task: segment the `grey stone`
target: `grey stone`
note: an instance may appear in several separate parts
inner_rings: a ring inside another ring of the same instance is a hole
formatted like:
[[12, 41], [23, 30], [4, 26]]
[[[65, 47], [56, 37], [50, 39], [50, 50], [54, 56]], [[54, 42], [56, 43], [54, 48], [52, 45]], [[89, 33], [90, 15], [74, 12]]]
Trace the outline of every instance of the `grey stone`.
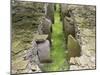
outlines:
[[37, 55], [37, 45], [36, 41], [33, 40], [32, 43], [32, 50], [34, 55]]
[[31, 66], [31, 70], [34, 72], [41, 72], [41, 70], [37, 64], [32, 64]]
[[51, 20], [52, 23], [54, 23], [54, 4], [48, 4], [47, 7], [47, 12], [46, 17]]
[[46, 18], [43, 18], [42, 23], [42, 28], [43, 34], [48, 34], [48, 39], [50, 42], [51, 45], [51, 36], [52, 28], [52, 24], [50, 20]]
[[42, 22], [42, 30], [44, 34], [47, 34], [51, 32], [51, 30], [50, 30], [52, 26], [52, 24], [50, 20], [48, 19], [43, 17]]
[[39, 43], [38, 46], [38, 54], [40, 62], [49, 62], [50, 60], [50, 44], [48, 40], [44, 41], [43, 43]]
[[73, 19], [68, 17], [65, 17], [64, 20], [64, 28], [65, 34], [67, 37], [70, 33], [74, 38], [75, 36], [75, 29]]
[[32, 44], [32, 48], [31, 48], [27, 50], [26, 51], [26, 56], [25, 54], [24, 59], [32, 61], [32, 58], [37, 55], [37, 45], [35, 41], [33, 39]]
[[72, 9], [73, 8], [69, 9], [67, 4], [61, 4], [60, 7], [61, 15], [61, 19], [64, 25], [64, 17], [69, 17], [69, 18], [74, 15], [72, 13]]
[[39, 57], [40, 56], [36, 55], [34, 56], [33, 56], [32, 60], [33, 62], [38, 64], [39, 65], [40, 64]]
[[67, 8], [67, 5], [66, 4], [62, 4], [60, 5], [61, 11], [61, 17], [62, 21], [63, 21], [65, 14], [67, 10], [66, 6]]

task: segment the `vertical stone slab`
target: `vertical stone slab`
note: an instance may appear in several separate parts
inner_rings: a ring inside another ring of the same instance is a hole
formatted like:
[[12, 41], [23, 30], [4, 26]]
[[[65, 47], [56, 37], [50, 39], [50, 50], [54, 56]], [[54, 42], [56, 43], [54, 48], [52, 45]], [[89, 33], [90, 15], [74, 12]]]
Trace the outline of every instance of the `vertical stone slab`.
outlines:
[[52, 3], [48, 4], [47, 8], [47, 12], [46, 17], [51, 20], [52, 23], [54, 23], [54, 4], [50, 4]]
[[52, 28], [52, 24], [50, 20], [46, 18], [43, 18], [42, 23], [42, 28], [43, 34], [48, 34], [48, 38], [47, 38], [50, 42], [51, 45], [51, 36]]
[[75, 31], [74, 22], [72, 18], [66, 17], [64, 19], [64, 28], [65, 36], [68, 36], [70, 33], [74, 38], [75, 36]]
[[45, 41], [38, 44], [38, 54], [40, 62], [44, 62], [45, 63], [50, 62], [50, 44], [48, 40]]
[[67, 11], [67, 5], [65, 4], [60, 4], [61, 15], [61, 19], [63, 23], [63, 21], [65, 16], [65, 14]]
[[68, 38], [68, 45], [67, 46], [68, 50], [68, 54], [69, 58], [72, 57], [77, 57], [81, 55], [81, 48], [77, 40], [71, 35], [69, 35]]

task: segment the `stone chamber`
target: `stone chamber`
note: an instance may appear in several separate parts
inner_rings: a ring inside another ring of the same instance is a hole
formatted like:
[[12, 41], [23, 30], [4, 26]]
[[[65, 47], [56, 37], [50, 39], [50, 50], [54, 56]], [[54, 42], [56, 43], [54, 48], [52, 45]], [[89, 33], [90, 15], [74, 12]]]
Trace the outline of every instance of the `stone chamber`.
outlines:
[[12, 0], [11, 5], [11, 19], [12, 23], [11, 28], [12, 41], [11, 39], [12, 44], [11, 53], [11, 73], [14, 74], [29, 73], [48, 72], [62, 71], [79, 70], [95, 69], [96, 67], [96, 41], [96, 6], [84, 5], [65, 4], [47, 3], [40, 2], [22, 1]]

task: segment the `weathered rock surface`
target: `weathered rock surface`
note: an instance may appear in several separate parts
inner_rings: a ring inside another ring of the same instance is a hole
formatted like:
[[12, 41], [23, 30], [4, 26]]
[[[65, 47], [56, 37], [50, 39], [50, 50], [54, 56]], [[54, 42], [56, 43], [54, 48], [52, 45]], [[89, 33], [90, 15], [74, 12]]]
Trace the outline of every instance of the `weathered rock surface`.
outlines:
[[46, 40], [47, 40], [48, 36], [49, 35], [44, 34], [46, 35], [41, 35], [43, 34], [39, 35], [35, 35], [34, 37], [34, 40], [37, 42], [42, 42]]
[[32, 64], [31, 66], [31, 70], [34, 72], [41, 72], [41, 70], [37, 64]]
[[95, 20], [95, 6], [88, 6], [72, 5], [67, 5], [66, 8], [67, 6], [67, 10], [72, 10], [70, 11], [74, 14], [70, 16], [72, 16], [73, 17], [75, 26], [75, 40], [76, 38], [78, 42], [81, 47], [81, 56], [79, 57], [71, 57], [69, 62], [70, 64], [70, 70], [78, 70], [82, 69], [80, 70], [87, 69], [95, 69], [96, 65], [94, 64], [96, 64], [95, 59], [95, 40], [96, 42], [95, 38], [96, 40], [95, 35], [96, 37], [95, 32], [95, 23], [96, 25]]
[[50, 44], [48, 40], [47, 40], [43, 42], [38, 44], [38, 54], [40, 62], [45, 62], [45, 63], [50, 61]]
[[14, 61], [14, 63], [12, 64], [14, 64], [16, 69], [25, 69], [28, 64], [28, 61], [23, 61], [23, 58], [19, 58], [19, 60]]
[[64, 20], [64, 18], [67, 11], [67, 7], [66, 9], [67, 5], [66, 4], [62, 4], [60, 5], [61, 9], [60, 8], [61, 12], [61, 17], [62, 23]]
[[67, 46], [68, 50], [68, 54], [69, 58], [72, 57], [80, 56], [81, 54], [81, 48], [77, 40], [75, 40], [75, 38], [71, 35], [69, 35], [68, 38], [68, 45]]
[[66, 38], [69, 34], [72, 35], [74, 38], [75, 36], [75, 28], [73, 19], [69, 17], [65, 17], [64, 20], [64, 30]]
[[48, 5], [47, 3], [47, 8], [46, 17], [51, 20], [52, 23], [54, 23], [54, 4], [50, 3]]
[[50, 20], [46, 18], [43, 18], [42, 21], [42, 25], [41, 23], [42, 27], [41, 29], [43, 32], [43, 34], [48, 34], [48, 39], [50, 42], [51, 45], [51, 36], [52, 28], [52, 24]]

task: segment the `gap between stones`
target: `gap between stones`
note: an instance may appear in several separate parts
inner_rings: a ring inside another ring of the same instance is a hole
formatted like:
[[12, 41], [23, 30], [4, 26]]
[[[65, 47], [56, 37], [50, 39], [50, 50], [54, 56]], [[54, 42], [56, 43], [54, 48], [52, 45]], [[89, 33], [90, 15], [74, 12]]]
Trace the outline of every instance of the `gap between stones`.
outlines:
[[59, 4], [56, 4], [56, 9], [54, 13], [54, 24], [52, 26], [53, 30], [52, 35], [52, 40], [51, 55], [52, 63], [45, 63], [44, 67], [41, 69], [44, 71], [61, 71], [68, 70], [69, 64], [68, 66], [67, 57], [65, 53], [66, 49], [66, 45], [65, 47], [66, 43], [64, 38], [63, 27], [62, 22], [60, 20], [60, 12], [59, 8], [60, 10], [59, 6], [60, 8]]

